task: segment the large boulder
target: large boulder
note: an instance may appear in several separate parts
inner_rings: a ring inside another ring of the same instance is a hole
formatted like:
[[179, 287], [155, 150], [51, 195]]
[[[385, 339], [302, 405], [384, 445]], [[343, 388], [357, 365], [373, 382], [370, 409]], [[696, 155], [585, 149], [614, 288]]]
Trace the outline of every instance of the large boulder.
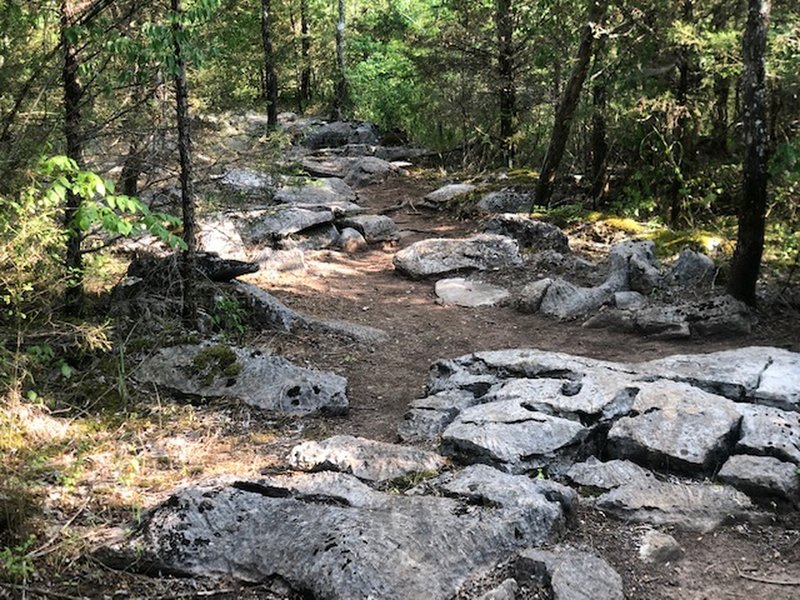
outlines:
[[[346, 600], [362, 598], [446, 600], [452, 598], [469, 576], [489, 569], [499, 560], [524, 547], [541, 544], [563, 524], [568, 488], [558, 492], [552, 484], [485, 470], [480, 473], [463, 472], [442, 482], [448, 498], [434, 484], [433, 495], [376, 492], [350, 475], [328, 472], [275, 477], [184, 489], [148, 513], [132, 538], [107, 549], [101, 554], [106, 561], [144, 570], [194, 576], [216, 576], [256, 583], [279, 577], [295, 590], [315, 597]], [[459, 482], [467, 476], [469, 484]], [[491, 498], [491, 502], [474, 499]]]
[[729, 484], [753, 497], [771, 500], [775, 498], [785, 501], [795, 505], [800, 505], [800, 479], [797, 465], [768, 456], [735, 455], [730, 457], [719, 472], [718, 478], [721, 482]]
[[347, 381], [338, 375], [297, 366], [281, 357], [264, 354], [260, 351], [217, 344], [203, 343], [162, 348], [144, 360], [138, 369], [136, 379], [142, 383], [151, 383], [180, 394], [206, 398], [236, 398], [247, 404], [272, 412], [299, 414], [319, 413], [342, 414], [348, 410]]
[[453, 200], [469, 195], [477, 189], [475, 185], [467, 183], [456, 183], [443, 186], [434, 191], [427, 194], [423, 199], [426, 203], [432, 206], [444, 205]]
[[352, 160], [345, 176], [344, 179], [347, 184], [357, 188], [379, 183], [383, 182], [389, 177], [403, 174], [403, 171], [395, 165], [385, 160], [375, 157], [360, 157]]
[[300, 180], [298, 185], [283, 186], [274, 196], [274, 201], [280, 204], [288, 204], [299, 208], [314, 209], [326, 208], [331, 210], [337, 215], [346, 215], [357, 214], [366, 210], [358, 205], [356, 194], [344, 180], [336, 177], [321, 178], [309, 180]]
[[710, 287], [713, 282], [716, 275], [716, 267], [713, 260], [708, 256], [689, 249], [684, 249], [681, 253], [671, 268], [670, 275], [673, 281], [680, 285], [688, 287]]
[[399, 228], [390, 217], [382, 215], [360, 215], [337, 220], [337, 226], [344, 228], [351, 228], [360, 232], [363, 236], [367, 243], [375, 243], [393, 241], [399, 239]]
[[278, 206], [265, 209], [248, 211], [246, 219], [246, 228], [243, 238], [250, 244], [274, 243], [293, 234], [315, 228], [323, 225], [332, 224], [334, 220], [334, 213], [328, 209], [309, 209], [292, 206]]
[[514, 213], [524, 211], [530, 208], [532, 201], [532, 194], [519, 192], [511, 188], [506, 188], [501, 190], [490, 192], [484, 195], [478, 202], [477, 206], [479, 210], [492, 213]]
[[318, 150], [324, 148], [332, 148], [344, 146], [348, 144], [378, 144], [379, 136], [375, 127], [370, 123], [363, 123], [340, 121], [336, 121], [315, 127], [306, 133], [302, 143], [306, 147], [312, 150]]
[[226, 190], [249, 197], [268, 198], [273, 194], [276, 183], [272, 175], [245, 168], [234, 168], [229, 170], [222, 176], [217, 179], [217, 183]]
[[518, 244], [513, 239], [503, 236], [488, 234], [479, 234], [469, 238], [459, 239], [449, 239], [437, 238], [420, 241], [398, 252], [393, 259], [395, 269], [412, 278], [420, 278], [467, 270], [490, 270], [522, 265]]

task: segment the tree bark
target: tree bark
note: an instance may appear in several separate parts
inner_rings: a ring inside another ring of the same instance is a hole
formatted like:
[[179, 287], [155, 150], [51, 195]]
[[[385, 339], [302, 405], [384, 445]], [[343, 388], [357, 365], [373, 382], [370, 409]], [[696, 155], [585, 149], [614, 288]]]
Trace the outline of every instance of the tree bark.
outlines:
[[592, 101], [593, 107], [591, 141], [591, 186], [590, 195], [594, 207], [596, 208], [605, 191], [606, 179], [606, 163], [609, 148], [607, 138], [606, 114], [607, 94], [607, 77], [600, 71], [603, 69], [604, 41], [599, 39], [595, 50], [594, 63], [597, 72], [592, 91]]
[[754, 306], [756, 299], [756, 285], [759, 273], [764, 243], [768, 172], [767, 167], [769, 142], [767, 112], [767, 90], [765, 76], [765, 58], [767, 34], [771, 5], [771, 0], [748, 0], [748, 18], [743, 38], [742, 117], [744, 139], [743, 188], [738, 220], [737, 244], [732, 258], [728, 291], [732, 296]]
[[267, 104], [267, 115], [268, 127], [273, 129], [277, 127], [278, 82], [276, 73], [271, 31], [271, 0], [261, 0], [261, 33], [264, 56], [264, 87], [263, 94]]
[[[679, 52], [678, 69], [679, 75], [676, 93], [676, 97], [678, 114], [676, 123], [675, 136], [680, 145], [680, 151], [677, 156], [672, 159], [676, 161], [675, 168], [680, 171], [674, 176], [670, 192], [670, 210], [669, 219], [671, 227], [676, 228], [681, 216], [685, 184], [687, 172], [694, 160], [695, 143], [692, 122], [689, 105], [689, 95], [691, 84], [691, 48], [682, 45]], [[687, 23], [693, 22], [693, 0], [684, 0], [682, 6], [682, 20]]]
[[[70, 28], [76, 24], [77, 8], [71, 0], [60, 0], [60, 38], [63, 55], [62, 80], [64, 95], [64, 132], [66, 143], [66, 154], [77, 164], [79, 169], [84, 169], [83, 138], [80, 107], [83, 94], [83, 90], [79, 77], [79, 63], [78, 51]], [[65, 306], [68, 313], [73, 314], [79, 313], [83, 306], [83, 262], [81, 250], [82, 235], [73, 222], [82, 201], [80, 197], [69, 190], [66, 195], [66, 202], [64, 214], [64, 224], [68, 234], [65, 261], [68, 272], [68, 280], [65, 295]]]
[[588, 70], [595, 38], [607, 12], [608, 0], [590, 0], [587, 24], [583, 30], [575, 64], [556, 112], [552, 133], [538, 182], [531, 212], [536, 205], [544, 205], [549, 203], [556, 174], [563, 156], [569, 135], [573, 117], [579, 101], [581, 92]]
[[195, 327], [197, 323], [196, 278], [195, 262], [196, 244], [195, 233], [196, 225], [193, 184], [192, 147], [188, 100], [188, 87], [186, 77], [186, 68], [182, 48], [183, 27], [181, 22], [182, 14], [181, 0], [171, 0], [171, 7], [175, 20], [173, 26], [173, 48], [175, 63], [174, 83], [176, 99], [176, 117], [178, 133], [178, 145], [180, 165], [180, 176], [183, 229], [183, 238], [187, 247], [183, 255], [182, 265], [182, 315], [187, 326]]
[[515, 52], [513, 39], [514, 29], [514, 22], [512, 0], [496, 0], [495, 20], [498, 49], [498, 74], [500, 83], [498, 93], [500, 116], [500, 131], [501, 147], [504, 163], [509, 168], [513, 168], [513, 164], [515, 152], [514, 142], [516, 111], [516, 91], [514, 66]]
[[730, 78], [719, 75], [714, 75], [713, 89], [715, 98], [713, 115], [711, 140], [712, 150], [716, 155], [725, 156], [729, 155], [728, 140], [728, 132], [729, 114], [728, 107], [730, 92]]
[[309, 56], [310, 54], [310, 39], [308, 17], [308, 0], [300, 0], [301, 51], [301, 66], [299, 86], [299, 101], [301, 112], [310, 101], [311, 93], [311, 69]]
[[334, 114], [337, 119], [341, 119], [348, 103], [348, 94], [344, 53], [345, 12], [345, 4], [344, 0], [338, 0], [338, 14], [336, 32], [336, 44], [337, 64], [338, 68], [334, 101]]

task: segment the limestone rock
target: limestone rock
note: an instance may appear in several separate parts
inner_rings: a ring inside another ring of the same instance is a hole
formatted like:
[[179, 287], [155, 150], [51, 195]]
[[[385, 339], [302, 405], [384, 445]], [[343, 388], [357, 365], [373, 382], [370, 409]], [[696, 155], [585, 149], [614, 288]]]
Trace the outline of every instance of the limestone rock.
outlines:
[[241, 282], [235, 282], [233, 287], [234, 291], [248, 309], [248, 316], [251, 322], [260, 327], [287, 332], [292, 331], [296, 326], [306, 324], [307, 320], [299, 314], [282, 303], [269, 293], [254, 285]]
[[256, 196], [271, 195], [275, 184], [274, 180], [270, 174], [260, 172], [245, 168], [235, 168], [227, 171], [218, 181], [220, 185], [232, 191], [250, 196]]
[[332, 223], [334, 219], [333, 212], [327, 209], [313, 210], [291, 206], [277, 206], [272, 208], [249, 212], [247, 219], [246, 231], [242, 233], [245, 240], [249, 244], [270, 243], [295, 233], [310, 229], [318, 226]]
[[776, 349], [772, 349], [769, 354], [769, 361], [765, 368], [760, 374], [759, 384], [753, 395], [756, 402], [787, 410], [800, 412], [800, 360], [800, 354]]
[[547, 288], [540, 303], [539, 312], [547, 316], [560, 319], [570, 319], [591, 312], [612, 301], [615, 293], [618, 289], [616, 285], [605, 284], [594, 287], [580, 287], [560, 278], [553, 281]]
[[647, 295], [661, 282], [661, 276], [658, 267], [658, 262], [655, 256], [655, 244], [650, 240], [627, 240], [614, 245], [609, 252], [609, 261], [611, 268], [609, 279], [615, 278], [619, 279], [618, 284], [619, 290], [629, 289]]
[[776, 498], [800, 505], [800, 478], [797, 465], [768, 456], [733, 455], [723, 466], [718, 475], [719, 480], [729, 484], [756, 498]]
[[689, 530], [710, 531], [730, 519], [740, 519], [749, 517], [752, 513], [752, 505], [747, 496], [731, 487], [704, 483], [669, 483], [651, 479], [639, 480], [618, 487], [598, 497], [595, 502], [597, 507], [616, 516], [622, 520], [655, 525], [675, 525]]
[[673, 280], [680, 285], [688, 287], [708, 287], [712, 284], [716, 274], [716, 267], [713, 260], [708, 256], [689, 249], [684, 249], [681, 253], [673, 265], [670, 273]]
[[404, 419], [398, 428], [398, 435], [402, 442], [422, 442], [435, 440], [461, 411], [480, 402], [471, 392], [463, 390], [446, 390], [421, 399], [415, 400], [410, 404], [410, 410], [404, 415]]
[[399, 237], [399, 229], [395, 223], [390, 217], [381, 215], [362, 215], [341, 219], [337, 223], [340, 227], [351, 228], [355, 229], [363, 235], [367, 243], [374, 243], [390, 241], [396, 241]]
[[395, 268], [402, 273], [413, 278], [420, 278], [465, 270], [488, 270], [516, 266], [522, 263], [517, 243], [508, 237], [488, 234], [481, 234], [469, 238], [461, 239], [443, 239], [439, 238], [420, 241], [398, 252], [394, 258]]
[[468, 498], [391, 494], [374, 491], [353, 477], [339, 473], [318, 473], [235, 482], [229, 485], [185, 489], [148, 513], [134, 537], [127, 543], [106, 551], [105, 555], [152, 572], [160, 571], [195, 576], [222, 576], [255, 583], [277, 575], [293, 588], [320, 598], [348, 600], [358, 598], [446, 600], [452, 598], [469, 576], [486, 570], [518, 548], [542, 543], [564, 520], [560, 502], [548, 500], [544, 492], [528, 495], [509, 505], [473, 505]]
[[312, 210], [328, 209], [334, 212], [337, 216], [342, 215], [358, 214], [367, 210], [357, 204], [357, 198], [351, 187], [341, 179], [336, 176], [310, 180], [299, 180], [300, 185], [286, 186], [277, 192], [274, 198], [275, 202]]
[[379, 183], [392, 176], [401, 175], [403, 172], [398, 167], [387, 161], [376, 157], [361, 157], [352, 161], [344, 178], [347, 184], [357, 188]]
[[736, 452], [773, 457], [800, 465], [800, 413], [780, 410], [772, 407], [747, 404], [737, 404], [736, 409], [742, 416], [740, 437], [736, 447]]
[[214, 253], [225, 259], [247, 260], [248, 256], [244, 243], [234, 221], [221, 213], [220, 214], [210, 215], [200, 220], [197, 225], [197, 247], [205, 252]]
[[515, 600], [519, 586], [514, 578], [508, 578], [502, 582], [496, 587], [482, 595], [479, 600]]
[[713, 395], [685, 384], [661, 381], [641, 384], [641, 389], [634, 402], [632, 416], [621, 418], [614, 424], [608, 434], [608, 449], [611, 456], [617, 458], [633, 458], [636, 462], [658, 467], [695, 472], [711, 473], [726, 459], [732, 445], [741, 418], [733, 402], [725, 398]]
[[683, 554], [683, 550], [673, 536], [654, 530], [649, 530], [643, 536], [639, 549], [639, 557], [643, 562], [653, 564], [662, 564], [675, 562], [681, 558]]
[[653, 476], [651, 472], [630, 461], [624, 460], [613, 460], [602, 462], [592, 455], [584, 462], [574, 464], [566, 473], [567, 479], [574, 484], [586, 488], [607, 491], [636, 481], [640, 481]]
[[575, 549], [558, 547], [553, 551], [529, 549], [519, 553], [516, 563], [516, 578], [521, 581], [532, 580], [540, 584], [551, 587], [554, 600], [623, 600], [624, 596], [621, 577], [605, 560], [593, 554]]
[[366, 250], [368, 246], [367, 242], [362, 234], [358, 230], [347, 227], [342, 230], [339, 239], [339, 245], [343, 251], [349, 254], [354, 254]]
[[544, 279], [530, 283], [524, 286], [517, 296], [516, 301], [516, 306], [521, 312], [531, 314], [538, 312], [540, 309], [542, 301], [548, 289], [553, 282], [549, 277]]
[[590, 431], [577, 422], [528, 410], [519, 401], [504, 401], [481, 404], [464, 410], [442, 434], [442, 452], [460, 462], [468, 464], [485, 463], [510, 473], [523, 473], [543, 469], [556, 474], [565, 470], [583, 450], [583, 444]]
[[330, 470], [351, 474], [362, 480], [377, 482], [390, 481], [410, 474], [438, 471], [445, 465], [445, 461], [440, 455], [411, 447], [385, 443], [346, 435], [338, 435], [319, 442], [309, 441], [296, 446], [289, 454], [289, 463], [295, 468], [308, 471]]
[[508, 291], [500, 287], [478, 281], [461, 278], [450, 278], [437, 281], [435, 285], [435, 293], [441, 303], [447, 305], [455, 305], [465, 307], [494, 306], [506, 300], [511, 296]]
[[617, 308], [630, 310], [643, 308], [647, 302], [646, 298], [641, 293], [633, 291], [621, 291], [614, 294], [614, 304]]
[[486, 223], [485, 232], [507, 236], [516, 239], [521, 250], [531, 250], [535, 252], [550, 250], [567, 255], [570, 251], [567, 236], [557, 226], [532, 219], [522, 214], [507, 213], [494, 216]]
[[283, 413], [305, 414], [312, 413], [340, 414], [347, 411], [346, 380], [336, 374], [298, 367], [282, 357], [266, 355], [254, 350], [205, 343], [163, 348], [144, 361], [137, 373], [137, 379], [143, 383], [152, 383], [182, 394], [203, 397], [223, 397], [236, 398], [248, 404], [265, 410]]
[[343, 146], [347, 144], [379, 144], [379, 136], [373, 124], [341, 121], [335, 121], [314, 128], [306, 134], [302, 144], [313, 151], [324, 148], [333, 148]]
[[532, 201], [532, 196], [528, 194], [518, 192], [510, 188], [507, 188], [502, 190], [486, 193], [479, 201], [477, 205], [479, 210], [486, 212], [503, 213], [515, 213], [529, 209]]
[[452, 200], [469, 194], [473, 192], [477, 189], [475, 185], [464, 183], [447, 184], [428, 194], [424, 197], [424, 201], [435, 205], [444, 204]]

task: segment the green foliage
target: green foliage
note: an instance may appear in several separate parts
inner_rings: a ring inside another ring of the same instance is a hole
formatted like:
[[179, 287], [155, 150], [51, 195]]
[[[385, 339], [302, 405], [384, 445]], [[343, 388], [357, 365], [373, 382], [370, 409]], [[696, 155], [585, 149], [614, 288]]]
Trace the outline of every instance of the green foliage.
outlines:
[[0, 574], [12, 581], [27, 581], [35, 572], [33, 562], [29, 554], [32, 547], [36, 540], [35, 535], [30, 535], [27, 539], [17, 545], [0, 549]]
[[211, 314], [211, 319], [215, 330], [234, 337], [243, 335], [246, 330], [247, 313], [236, 297], [225, 293], [222, 293], [214, 298], [214, 302]]
[[241, 366], [235, 353], [229, 346], [222, 344], [209, 346], [200, 351], [193, 360], [191, 368], [193, 374], [204, 385], [211, 385], [217, 379], [221, 377], [230, 378], [234, 378], [241, 372]]

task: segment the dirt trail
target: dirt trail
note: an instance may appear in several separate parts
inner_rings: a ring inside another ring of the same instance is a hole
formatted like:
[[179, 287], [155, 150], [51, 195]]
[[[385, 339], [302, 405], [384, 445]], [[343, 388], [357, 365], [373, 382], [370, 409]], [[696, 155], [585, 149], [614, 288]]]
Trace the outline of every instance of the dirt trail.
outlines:
[[[414, 209], [416, 202], [437, 184], [404, 177], [359, 191], [360, 203], [375, 214], [405, 202], [403, 209], [390, 213], [403, 231], [401, 242], [350, 256], [335, 252], [311, 253], [304, 272], [283, 273], [279, 276], [254, 275], [251, 279], [295, 309], [321, 318], [345, 320], [382, 329], [390, 338], [381, 344], [361, 344], [319, 333], [272, 337], [264, 341], [273, 349], [300, 363], [334, 371], [349, 378], [350, 416], [338, 419], [319, 419], [305, 425], [304, 437], [325, 437], [339, 432], [394, 442], [396, 429], [410, 401], [423, 396], [429, 367], [435, 360], [483, 350], [529, 347], [619, 361], [641, 361], [678, 353], [700, 353], [747, 345], [772, 345], [798, 350], [797, 322], [764, 318], [753, 334], [745, 338], [674, 341], [652, 340], [628, 334], [582, 328], [579, 323], [561, 323], [535, 315], [524, 315], [509, 307], [470, 309], [437, 305], [433, 292], [433, 281], [412, 281], [394, 272], [392, 257], [397, 250], [425, 237], [456, 237], [480, 230], [480, 222], [459, 220], [448, 214]], [[796, 565], [800, 563], [800, 521], [796, 513], [767, 519], [763, 525], [725, 528], [708, 535], [672, 531], [687, 553], [681, 562], [658, 567], [645, 565], [636, 557], [643, 528], [616, 522], [591, 508], [583, 508], [566, 541], [588, 547], [605, 557], [622, 574], [627, 597], [647, 599], [798, 598], [800, 586], [770, 584], [756, 579], [784, 581], [798, 575]]]

